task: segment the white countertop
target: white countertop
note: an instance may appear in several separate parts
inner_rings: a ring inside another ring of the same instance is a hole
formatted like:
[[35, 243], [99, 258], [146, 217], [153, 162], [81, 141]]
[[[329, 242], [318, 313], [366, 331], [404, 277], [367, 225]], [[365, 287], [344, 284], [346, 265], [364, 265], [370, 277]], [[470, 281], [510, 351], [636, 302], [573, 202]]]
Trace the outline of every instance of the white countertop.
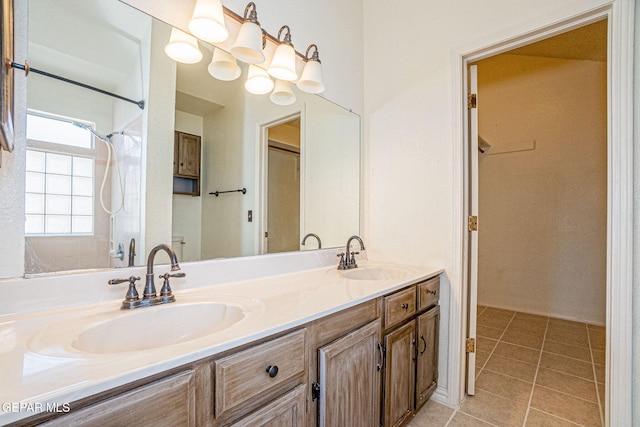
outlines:
[[[403, 278], [392, 280], [355, 280], [342, 278], [333, 265], [239, 281], [231, 281], [176, 291], [180, 286], [173, 285], [178, 304], [201, 299], [239, 302], [248, 308], [244, 318], [226, 330], [189, 341], [148, 350], [110, 354], [86, 353], [68, 346], [52, 344], [45, 328], [98, 313], [102, 316], [125, 315], [132, 312], [119, 310], [122, 298], [87, 304], [0, 316], [0, 426], [27, 417], [50, 404], [61, 406], [79, 399], [198, 360], [308, 322], [375, 298], [442, 272], [441, 268], [406, 267], [407, 273]], [[143, 333], [146, 328], [155, 328], [152, 323], [132, 325], [132, 333]], [[155, 310], [159, 313], [170, 304], [133, 310]], [[360, 262], [362, 268], [372, 267], [375, 263]], [[183, 269], [189, 277], [189, 265], [184, 265]], [[120, 290], [123, 298], [126, 289], [124, 285]]]

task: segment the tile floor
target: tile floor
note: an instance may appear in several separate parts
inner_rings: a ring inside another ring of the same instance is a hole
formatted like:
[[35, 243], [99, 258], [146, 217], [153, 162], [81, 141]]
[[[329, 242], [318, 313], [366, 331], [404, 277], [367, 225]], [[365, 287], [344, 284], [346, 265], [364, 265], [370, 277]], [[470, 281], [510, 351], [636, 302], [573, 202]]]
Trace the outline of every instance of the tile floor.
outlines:
[[468, 397], [457, 411], [432, 401], [428, 402], [410, 423], [409, 427], [500, 426], [543, 426], [547, 427], [602, 426], [604, 413], [605, 354], [605, 328], [586, 324], [487, 307], [478, 306], [477, 339], [476, 394]]

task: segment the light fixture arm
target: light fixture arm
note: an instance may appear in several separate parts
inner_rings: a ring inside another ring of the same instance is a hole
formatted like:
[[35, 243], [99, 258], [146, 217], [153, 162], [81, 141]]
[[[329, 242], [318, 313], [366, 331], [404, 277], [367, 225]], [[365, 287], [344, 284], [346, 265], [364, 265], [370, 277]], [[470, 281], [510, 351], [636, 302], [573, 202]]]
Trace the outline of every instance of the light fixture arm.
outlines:
[[[278, 42], [293, 46], [291, 39], [291, 36], [290, 29], [287, 25], [283, 25], [280, 29], [278, 33], [277, 38]], [[284, 40], [281, 40], [281, 35], [283, 31], [286, 29], [286, 33], [284, 37]]]
[[[316, 61], [320, 63], [321, 62], [319, 58], [318, 48], [316, 44], [311, 44], [307, 49], [305, 55], [305, 59], [306, 61], [311, 60]], [[311, 58], [309, 57], [309, 53], [312, 48], [315, 49]]]
[[257, 12], [255, 3], [251, 2], [249, 2], [246, 7], [245, 9], [243, 18], [245, 22], [251, 22], [260, 25], [257, 19]]

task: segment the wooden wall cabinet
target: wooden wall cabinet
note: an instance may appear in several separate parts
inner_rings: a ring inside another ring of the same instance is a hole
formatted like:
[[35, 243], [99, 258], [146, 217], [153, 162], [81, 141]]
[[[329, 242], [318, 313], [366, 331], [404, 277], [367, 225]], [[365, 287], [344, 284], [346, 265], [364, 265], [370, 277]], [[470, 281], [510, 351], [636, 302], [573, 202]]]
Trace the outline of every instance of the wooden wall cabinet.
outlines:
[[200, 196], [200, 176], [201, 154], [201, 136], [175, 131], [174, 136], [173, 186], [173, 190], [174, 194], [183, 194], [195, 196]]

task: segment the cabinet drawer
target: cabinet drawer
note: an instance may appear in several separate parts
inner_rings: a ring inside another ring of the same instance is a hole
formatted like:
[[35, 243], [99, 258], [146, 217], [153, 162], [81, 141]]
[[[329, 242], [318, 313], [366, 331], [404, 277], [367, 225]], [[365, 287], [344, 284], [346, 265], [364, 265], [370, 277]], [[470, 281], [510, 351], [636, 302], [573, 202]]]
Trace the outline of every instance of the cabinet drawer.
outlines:
[[422, 310], [438, 304], [439, 297], [440, 291], [440, 277], [435, 277], [428, 280], [417, 285], [418, 301], [418, 310]]
[[[271, 394], [281, 392], [276, 386], [288, 382], [297, 385], [302, 383], [306, 364], [305, 340], [306, 328], [290, 334], [215, 361], [215, 412], [217, 417], [226, 412], [237, 408], [257, 398], [264, 400]], [[273, 369], [270, 374], [269, 368]]]
[[409, 288], [401, 291], [384, 297], [384, 305], [385, 327], [387, 329], [413, 316], [416, 312], [416, 296], [415, 285]]

